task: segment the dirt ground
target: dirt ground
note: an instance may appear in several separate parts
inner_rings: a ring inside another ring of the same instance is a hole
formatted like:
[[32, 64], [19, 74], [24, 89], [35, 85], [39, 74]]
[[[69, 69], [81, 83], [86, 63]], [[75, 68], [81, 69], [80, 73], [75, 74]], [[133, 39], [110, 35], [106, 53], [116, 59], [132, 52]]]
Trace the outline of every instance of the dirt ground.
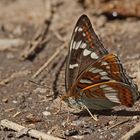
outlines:
[[[127, 71], [134, 79], [140, 89], [140, 25], [140, 0], [130, 1], [132, 0], [74, 0], [76, 1], [67, 0], [0, 0], [0, 107], [0, 120], [6, 119], [26, 127], [29, 127], [63, 139], [67, 139], [71, 140], [78, 139], [88, 140], [92, 139], [97, 140], [118, 140], [136, 125], [140, 122], [140, 101], [137, 101], [132, 108], [127, 108], [120, 106], [111, 111], [92, 111], [92, 113], [97, 115], [99, 120], [98, 121], [94, 121], [87, 112], [74, 113], [70, 113], [69, 123], [66, 123], [69, 109], [63, 102], [62, 111], [58, 114], [53, 113], [58, 110], [60, 96], [65, 93], [65, 84], [64, 80], [65, 76], [65, 63], [68, 50], [68, 46], [62, 47], [65, 43], [68, 44], [75, 24], [80, 15], [85, 14], [89, 16], [94, 27], [97, 33], [107, 49], [111, 52], [116, 53], [120, 58]], [[26, 135], [27, 134], [18, 137], [16, 132], [11, 130], [0, 127], [0, 140], [31, 140], [36, 139]], [[48, 61], [54, 55], [53, 59], [49, 64], [36, 78], [32, 78], [33, 76], [44, 63]], [[41, 43], [39, 49], [35, 49], [31, 55], [26, 57], [29, 52], [32, 43], [34, 47], [38, 42]], [[38, 34], [44, 32], [44, 36], [41, 34], [39, 39], [35, 38]], [[54, 54], [58, 51], [57, 55]], [[32, 79], [35, 83], [31, 82]]]

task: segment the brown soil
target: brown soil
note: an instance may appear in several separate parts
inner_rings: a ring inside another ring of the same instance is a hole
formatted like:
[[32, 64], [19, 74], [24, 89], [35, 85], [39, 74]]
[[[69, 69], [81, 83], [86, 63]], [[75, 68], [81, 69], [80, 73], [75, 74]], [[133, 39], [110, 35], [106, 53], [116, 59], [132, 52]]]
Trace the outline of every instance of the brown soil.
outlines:
[[[65, 84], [64, 80], [65, 76], [65, 59], [68, 51], [68, 47], [64, 48], [57, 56], [39, 76], [33, 79], [37, 84], [30, 82], [31, 78], [40, 67], [55, 53], [58, 48], [62, 46], [65, 40], [69, 42], [72, 31], [79, 16], [84, 13], [89, 16], [93, 25], [104, 44], [109, 51], [118, 54], [122, 62], [129, 74], [134, 78], [139, 88], [140, 88], [140, 28], [140, 13], [139, 0], [133, 1], [133, 5], [131, 0], [124, 0], [123, 2], [119, 0], [77, 0], [73, 1], [69, 0], [52, 0], [52, 8], [50, 12], [51, 16], [49, 19], [50, 23], [46, 37], [48, 40], [43, 48], [35, 55], [34, 59], [21, 60], [21, 55], [28, 45], [29, 42], [32, 41], [35, 35], [44, 24], [44, 22], [48, 16], [48, 11], [47, 11], [43, 0], [4, 0], [0, 0], [0, 42], [5, 39], [9, 40], [20, 39], [20, 45], [10, 46], [5, 48], [0, 44], [0, 116], [0, 120], [7, 119], [24, 126], [33, 128], [55, 136], [71, 140], [75, 139], [114, 140], [118, 140], [138, 123], [140, 122], [140, 103], [138, 100], [132, 108], [117, 107], [112, 111], [93, 111], [92, 113], [97, 115], [99, 117], [99, 121], [94, 121], [87, 112], [75, 113], [70, 113], [69, 124], [66, 123], [67, 119], [67, 114], [68, 108], [64, 103], [60, 114], [54, 115], [53, 112], [57, 111], [60, 97], [65, 93]], [[0, 140], [31, 140], [35, 139], [25, 135], [20, 138], [16, 138], [16, 134], [14, 131], [0, 128]], [[113, 17], [113, 13], [117, 8], [117, 16]], [[119, 125], [113, 126], [118, 123], [121, 123]], [[109, 8], [111, 4], [113, 8]]]

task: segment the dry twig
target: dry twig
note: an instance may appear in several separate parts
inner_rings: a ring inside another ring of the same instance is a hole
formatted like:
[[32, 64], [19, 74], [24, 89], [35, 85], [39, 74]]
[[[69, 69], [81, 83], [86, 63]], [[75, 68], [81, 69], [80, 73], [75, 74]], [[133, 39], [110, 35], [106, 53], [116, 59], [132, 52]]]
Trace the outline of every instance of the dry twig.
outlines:
[[35, 138], [43, 140], [63, 140], [57, 137], [55, 137], [51, 135], [46, 134], [42, 132], [38, 131], [34, 129], [27, 128], [11, 121], [4, 119], [5, 120], [1, 120], [1, 126], [12, 130], [17, 131], [17, 135], [15, 136], [20, 137], [24, 135], [28, 135]]
[[0, 39], [0, 52], [3, 51], [8, 51], [6, 50], [11, 51], [15, 51], [18, 47], [23, 45], [25, 41], [19, 38], [15, 39], [12, 39], [8, 38], [9, 39]]
[[21, 112], [17, 111], [12, 117], [14, 118], [18, 116]]
[[[139, 133], [140, 135], [140, 124], [137, 125], [127, 133], [120, 139], [123, 140], [130, 140], [131, 138], [135, 136]], [[135, 138], [134, 137], [134, 139], [135, 139]]]
[[131, 119], [126, 119], [128, 120], [124, 120], [120, 122], [119, 122], [108, 128], [109, 129], [111, 129], [118, 126], [119, 125], [123, 124], [129, 121]]
[[21, 77], [29, 74], [31, 72], [27, 70], [23, 70], [25, 71], [21, 71], [13, 73], [12, 75], [7, 78], [4, 79], [0, 81], [0, 86], [3, 86], [7, 84], [11, 81], [19, 77]]
[[29, 59], [34, 57], [36, 53], [40, 51], [43, 47], [44, 47], [45, 43], [50, 39], [46, 38], [48, 31], [49, 28], [52, 20], [53, 14], [52, 6], [51, 1], [52, 0], [44, 0], [45, 4], [44, 2], [46, 12], [44, 13], [46, 13], [45, 17], [45, 21], [41, 27], [36, 34], [34, 38], [25, 49], [21, 55], [21, 60]]
[[11, 112], [15, 110], [15, 108], [8, 108], [10, 109], [6, 109], [5, 112]]

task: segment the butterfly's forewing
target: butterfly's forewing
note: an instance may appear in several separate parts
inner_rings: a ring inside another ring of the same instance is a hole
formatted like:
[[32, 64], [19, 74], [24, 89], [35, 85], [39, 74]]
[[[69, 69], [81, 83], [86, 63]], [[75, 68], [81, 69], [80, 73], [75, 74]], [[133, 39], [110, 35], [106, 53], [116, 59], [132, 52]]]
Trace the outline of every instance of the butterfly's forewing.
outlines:
[[98, 38], [94, 31], [90, 22], [90, 21], [86, 15], [82, 15], [79, 19], [74, 29], [71, 40], [69, 48], [68, 58], [67, 62], [66, 75], [66, 90], [68, 91], [79, 75], [87, 66], [95, 62], [96, 62], [96, 60], [102, 57], [107, 54], [108, 54], [107, 50], [104, 47], [101, 42]]

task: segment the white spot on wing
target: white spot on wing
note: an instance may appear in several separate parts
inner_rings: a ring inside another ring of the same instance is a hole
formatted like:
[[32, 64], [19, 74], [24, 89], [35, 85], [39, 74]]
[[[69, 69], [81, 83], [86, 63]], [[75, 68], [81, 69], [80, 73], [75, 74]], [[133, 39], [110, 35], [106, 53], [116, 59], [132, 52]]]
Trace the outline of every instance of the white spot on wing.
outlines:
[[86, 43], [82, 43], [80, 47], [81, 48], [83, 49], [86, 48], [87, 44]]
[[78, 32], [81, 32], [83, 30], [80, 26], [78, 29]]
[[104, 88], [108, 86], [104, 84], [105, 85], [100, 85], [100, 88]]
[[73, 50], [74, 49], [76, 45], [76, 41], [74, 41], [72, 45]]
[[98, 59], [99, 58], [97, 54], [94, 52], [91, 53], [91, 58], [96, 59]]
[[92, 71], [92, 73], [96, 73], [103, 72], [103, 70], [101, 69], [96, 68], [96, 69]]
[[108, 65], [105, 67], [108, 69], [110, 69], [110, 66]]
[[92, 52], [86, 49], [83, 51], [83, 55], [86, 56], [90, 54]]
[[74, 32], [77, 32], [78, 28], [79, 27], [76, 27]]
[[81, 78], [80, 83], [84, 83], [91, 84], [93, 82], [87, 79], [82, 79]]
[[113, 102], [120, 103], [120, 102], [117, 95], [118, 95], [118, 94], [114, 92], [115, 93], [106, 93], [105, 95], [109, 100]]
[[105, 89], [108, 90], [112, 90], [114, 88], [110, 87], [106, 87]]
[[78, 32], [76, 31], [81, 32], [83, 29], [82, 28], [77, 26], [78, 27], [76, 27], [74, 32]]
[[101, 79], [104, 80], [108, 80], [111, 79], [107, 76], [102, 76]]
[[95, 70], [97, 68], [93, 67], [88, 71], [92, 71], [91, 72]]
[[108, 75], [108, 73], [104, 71], [100, 72], [100, 76], [101, 75], [103, 76]]
[[69, 67], [71, 69], [75, 69], [73, 68], [80, 66], [77, 64], [70, 64]]
[[105, 87], [104, 90], [107, 91], [112, 92], [116, 92], [117, 94], [117, 91], [111, 87]]
[[108, 63], [104, 61], [103, 62], [102, 60], [101, 65], [108, 65]]
[[85, 38], [86, 35], [83, 31], [83, 35]]
[[73, 45], [73, 49], [77, 50], [79, 47], [82, 41], [77, 41], [79, 42], [74, 41], [74, 43], [76, 43], [74, 47]]

